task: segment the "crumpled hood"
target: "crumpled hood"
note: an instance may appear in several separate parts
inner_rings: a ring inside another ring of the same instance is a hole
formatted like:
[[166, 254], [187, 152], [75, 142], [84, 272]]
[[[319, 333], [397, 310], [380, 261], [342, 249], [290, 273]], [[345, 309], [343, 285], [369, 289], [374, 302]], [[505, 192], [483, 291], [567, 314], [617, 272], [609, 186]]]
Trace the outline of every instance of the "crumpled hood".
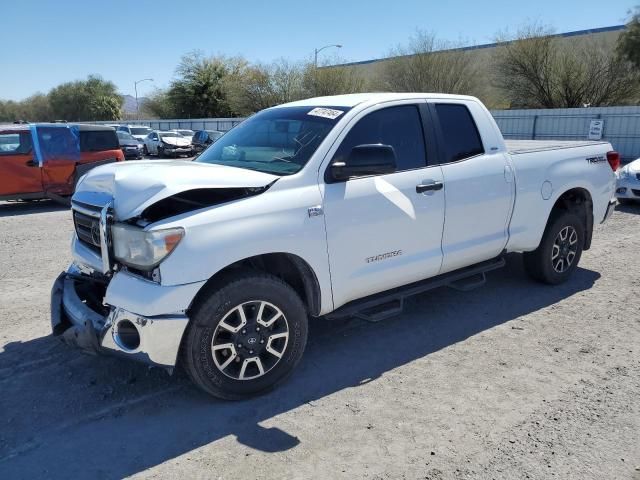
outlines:
[[164, 143], [176, 146], [187, 146], [191, 145], [191, 140], [185, 137], [161, 137], [162, 141]]
[[163, 199], [185, 191], [201, 189], [250, 188], [265, 187], [279, 178], [275, 175], [244, 169], [226, 166], [187, 161], [170, 161], [155, 160], [151, 161], [117, 162], [97, 167], [89, 171], [78, 184], [73, 199], [81, 202], [87, 192], [113, 197], [113, 207], [116, 219], [122, 221], [139, 215], [149, 206]]

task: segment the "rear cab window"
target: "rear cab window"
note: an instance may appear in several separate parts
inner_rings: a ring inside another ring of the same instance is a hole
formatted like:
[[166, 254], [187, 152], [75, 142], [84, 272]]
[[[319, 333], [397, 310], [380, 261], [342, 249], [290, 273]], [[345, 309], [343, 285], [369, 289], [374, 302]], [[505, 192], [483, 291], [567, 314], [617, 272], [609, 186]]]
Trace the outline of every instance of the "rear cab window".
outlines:
[[484, 154], [485, 152], [479, 132], [473, 117], [467, 107], [462, 104], [456, 104], [436, 103], [435, 108], [440, 129], [441, 147], [441, 163], [449, 163], [464, 160], [475, 156]]
[[360, 119], [347, 134], [333, 157], [333, 161], [343, 161], [347, 158], [354, 147], [367, 144], [380, 144], [392, 146], [395, 152], [397, 171], [402, 171], [426, 167], [427, 163], [423, 128], [419, 110], [417, 105], [400, 105], [377, 110]]

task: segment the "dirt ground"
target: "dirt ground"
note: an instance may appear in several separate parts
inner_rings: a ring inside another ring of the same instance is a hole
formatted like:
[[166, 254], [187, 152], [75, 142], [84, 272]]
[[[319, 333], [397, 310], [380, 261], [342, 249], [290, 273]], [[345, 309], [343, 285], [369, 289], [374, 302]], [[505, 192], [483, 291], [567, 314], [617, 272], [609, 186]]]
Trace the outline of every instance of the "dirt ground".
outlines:
[[585, 253], [573, 280], [557, 288], [536, 284], [524, 276], [520, 256], [511, 256], [505, 269], [490, 273], [487, 285], [469, 293], [440, 289], [411, 300], [403, 315], [380, 323], [314, 321], [305, 358], [289, 382], [269, 395], [238, 403], [216, 401], [197, 391], [182, 374], [171, 377], [163, 371], [114, 358], [85, 356], [49, 336], [49, 291], [54, 278], [70, 262], [69, 243], [72, 226], [69, 211], [48, 203], [28, 205], [0, 204], [0, 478], [201, 478], [246, 479], [286, 478], [447, 479], [640, 479], [640, 207], [619, 207], [608, 223], [596, 229], [592, 249]]

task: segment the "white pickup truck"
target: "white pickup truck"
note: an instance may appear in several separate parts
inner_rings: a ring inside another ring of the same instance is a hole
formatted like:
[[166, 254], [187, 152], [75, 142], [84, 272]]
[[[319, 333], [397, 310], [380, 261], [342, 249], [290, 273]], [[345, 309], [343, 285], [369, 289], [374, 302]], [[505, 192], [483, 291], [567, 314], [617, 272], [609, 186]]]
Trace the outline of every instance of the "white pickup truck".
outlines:
[[604, 222], [612, 211], [618, 155], [607, 142], [505, 142], [489, 111], [474, 97], [433, 94], [391, 94], [377, 93], [314, 98], [267, 109], [247, 119], [209, 147], [194, 162], [178, 161], [129, 162], [95, 168], [80, 180], [71, 204], [75, 230], [72, 242], [73, 263], [56, 281], [52, 291], [52, 333], [87, 351], [116, 354], [171, 369], [180, 363], [198, 386], [216, 397], [236, 399], [262, 393], [285, 379], [301, 359], [307, 339], [307, 318], [355, 316], [375, 322], [401, 311], [404, 297], [444, 285], [468, 290], [485, 282], [485, 273], [503, 265], [506, 252], [523, 252], [526, 269], [533, 278], [553, 285], [568, 280], [591, 241], [594, 222]]

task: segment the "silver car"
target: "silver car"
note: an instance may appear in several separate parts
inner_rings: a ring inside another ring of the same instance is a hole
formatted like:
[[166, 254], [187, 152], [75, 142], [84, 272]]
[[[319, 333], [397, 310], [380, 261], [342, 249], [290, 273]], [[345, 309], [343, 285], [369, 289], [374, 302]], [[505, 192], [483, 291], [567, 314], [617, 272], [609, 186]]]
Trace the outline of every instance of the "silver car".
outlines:
[[616, 174], [617, 179], [616, 184], [616, 190], [615, 194], [620, 204], [626, 204], [637, 201], [640, 202], [640, 159], [636, 159], [618, 170]]

